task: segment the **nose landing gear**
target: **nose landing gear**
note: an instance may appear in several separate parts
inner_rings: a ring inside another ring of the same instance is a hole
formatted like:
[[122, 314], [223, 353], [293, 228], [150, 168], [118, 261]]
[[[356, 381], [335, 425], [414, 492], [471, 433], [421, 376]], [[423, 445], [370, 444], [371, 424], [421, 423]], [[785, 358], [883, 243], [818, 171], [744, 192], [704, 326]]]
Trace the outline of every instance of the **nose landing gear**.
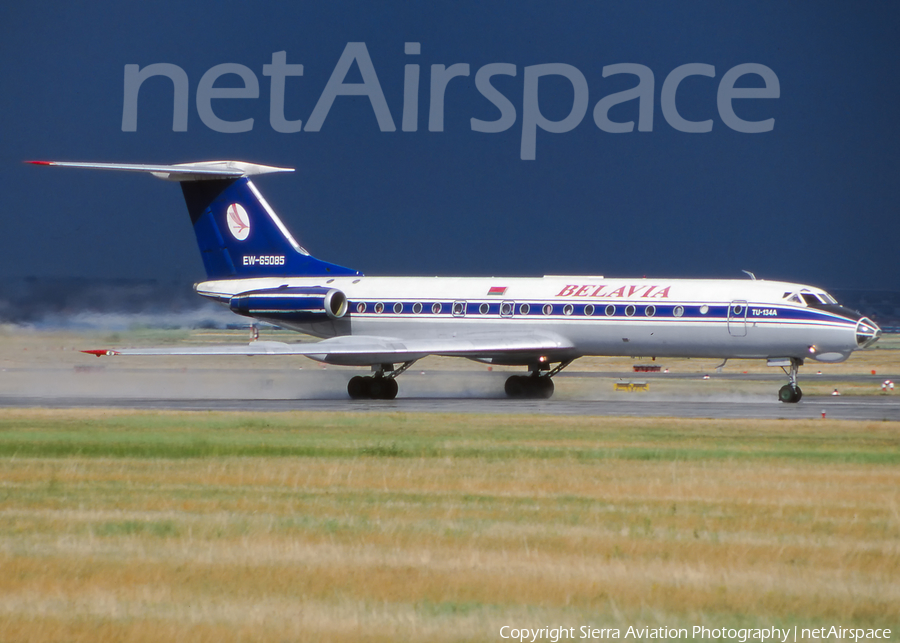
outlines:
[[780, 388], [777, 396], [781, 402], [788, 403], [794, 403], [799, 402], [802, 397], [802, 391], [799, 386], [788, 384]]
[[790, 383], [785, 385], [779, 389], [778, 398], [783, 403], [798, 403], [802, 397], [802, 391], [797, 383], [797, 378], [799, 367], [803, 364], [803, 360], [796, 358], [790, 358], [790, 372], [783, 365], [782, 368], [790, 379]]

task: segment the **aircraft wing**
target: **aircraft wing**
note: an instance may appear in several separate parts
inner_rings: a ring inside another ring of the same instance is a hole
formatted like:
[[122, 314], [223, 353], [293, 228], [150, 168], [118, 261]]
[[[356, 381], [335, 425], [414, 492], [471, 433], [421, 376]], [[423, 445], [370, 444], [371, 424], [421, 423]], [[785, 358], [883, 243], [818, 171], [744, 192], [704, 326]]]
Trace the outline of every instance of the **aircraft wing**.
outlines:
[[208, 355], [213, 356], [236, 355], [300, 355], [327, 362], [352, 365], [362, 365], [411, 361], [430, 355], [488, 358], [523, 356], [552, 356], [561, 354], [574, 356], [575, 345], [566, 338], [550, 333], [530, 333], [495, 333], [471, 334], [459, 337], [408, 339], [371, 336], [343, 336], [309, 343], [288, 343], [269, 341], [255, 341], [248, 344], [236, 344], [87, 350], [83, 352], [99, 356], [110, 355]]

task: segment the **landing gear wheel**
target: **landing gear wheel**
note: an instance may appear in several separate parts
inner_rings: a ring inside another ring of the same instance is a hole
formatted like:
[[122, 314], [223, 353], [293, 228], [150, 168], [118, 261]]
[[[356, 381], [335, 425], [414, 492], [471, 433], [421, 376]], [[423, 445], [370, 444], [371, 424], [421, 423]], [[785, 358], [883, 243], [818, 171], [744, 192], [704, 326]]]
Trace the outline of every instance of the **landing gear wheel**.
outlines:
[[778, 391], [778, 399], [784, 403], [798, 403], [802, 397], [802, 390], [797, 386], [786, 384]]
[[505, 389], [506, 394], [510, 397], [515, 398], [525, 397], [526, 387], [524, 380], [526, 380], [524, 376], [513, 375], [506, 380]]
[[554, 391], [554, 386], [550, 377], [544, 376], [519, 376], [515, 375], [509, 377], [505, 384], [505, 391], [508, 396], [514, 398], [532, 398], [549, 399], [552, 395]]
[[396, 378], [411, 367], [417, 360], [413, 359], [405, 362], [398, 368], [394, 368], [394, 364], [373, 364], [373, 375], [367, 376], [355, 376], [350, 379], [347, 386], [349, 396], [354, 399], [365, 398], [391, 400], [396, 398], [399, 388]]
[[369, 388], [367, 380], [371, 378], [359, 376], [353, 376], [348, 383], [347, 389], [349, 396], [353, 399], [360, 399], [368, 396], [369, 394], [368, 390]]
[[[360, 377], [364, 384], [364, 392], [358, 397], [368, 397], [372, 399], [378, 399], [391, 400], [396, 398], [399, 388], [395, 379], [378, 376], [373, 377]], [[351, 392], [351, 397], [353, 397], [350, 384], [348, 384], [348, 392]]]
[[554, 385], [552, 379], [549, 377], [537, 377], [533, 383], [534, 387], [535, 397], [546, 399], [552, 397], [554, 390]]
[[381, 377], [372, 377], [369, 385], [369, 397], [373, 399], [384, 399], [384, 394], [387, 390], [386, 383], [388, 381]]

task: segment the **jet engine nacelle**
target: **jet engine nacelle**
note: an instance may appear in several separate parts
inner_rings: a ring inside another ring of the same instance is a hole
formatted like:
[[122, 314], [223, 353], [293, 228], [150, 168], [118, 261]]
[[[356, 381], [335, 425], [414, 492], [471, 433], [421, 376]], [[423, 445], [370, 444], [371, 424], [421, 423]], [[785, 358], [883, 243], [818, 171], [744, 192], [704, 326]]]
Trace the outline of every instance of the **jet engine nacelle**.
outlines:
[[267, 318], [301, 323], [340, 319], [346, 314], [348, 307], [346, 295], [336, 288], [314, 287], [305, 288], [293, 287], [248, 291], [231, 297], [229, 304], [232, 311], [240, 315], [259, 318]]

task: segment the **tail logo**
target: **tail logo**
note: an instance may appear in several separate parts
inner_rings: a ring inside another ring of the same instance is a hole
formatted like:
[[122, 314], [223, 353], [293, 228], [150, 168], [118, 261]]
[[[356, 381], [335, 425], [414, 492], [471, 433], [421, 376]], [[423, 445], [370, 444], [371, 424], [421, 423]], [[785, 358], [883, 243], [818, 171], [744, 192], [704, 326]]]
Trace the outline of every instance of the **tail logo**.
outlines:
[[242, 241], [248, 238], [250, 231], [250, 221], [247, 213], [244, 207], [237, 203], [230, 204], [226, 211], [228, 228], [235, 239]]

